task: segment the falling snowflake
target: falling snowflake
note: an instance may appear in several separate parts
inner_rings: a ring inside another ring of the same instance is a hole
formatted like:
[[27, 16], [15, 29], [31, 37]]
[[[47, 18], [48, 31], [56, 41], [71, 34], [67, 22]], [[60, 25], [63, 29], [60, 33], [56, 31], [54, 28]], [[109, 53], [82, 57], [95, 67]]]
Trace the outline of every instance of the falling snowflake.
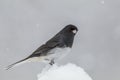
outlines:
[[101, 1], [101, 4], [105, 4], [105, 1]]

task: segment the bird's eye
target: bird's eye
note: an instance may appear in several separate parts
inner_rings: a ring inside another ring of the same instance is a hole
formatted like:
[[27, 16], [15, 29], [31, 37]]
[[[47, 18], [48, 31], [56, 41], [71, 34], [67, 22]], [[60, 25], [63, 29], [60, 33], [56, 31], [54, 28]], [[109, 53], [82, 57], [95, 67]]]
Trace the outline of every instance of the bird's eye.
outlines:
[[71, 28], [71, 30], [75, 30], [75, 28]]

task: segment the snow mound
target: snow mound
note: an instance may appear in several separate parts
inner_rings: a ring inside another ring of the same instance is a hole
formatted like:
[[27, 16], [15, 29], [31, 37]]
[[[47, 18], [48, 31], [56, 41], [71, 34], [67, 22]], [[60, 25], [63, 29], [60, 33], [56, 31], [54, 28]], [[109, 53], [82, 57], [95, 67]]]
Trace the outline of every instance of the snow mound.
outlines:
[[62, 66], [57, 66], [56, 64], [54, 65], [50, 68], [48, 69], [50, 70], [42, 71], [42, 73], [38, 74], [38, 80], [92, 80], [90, 76], [80, 67], [74, 64], [69, 63], [69, 64]]

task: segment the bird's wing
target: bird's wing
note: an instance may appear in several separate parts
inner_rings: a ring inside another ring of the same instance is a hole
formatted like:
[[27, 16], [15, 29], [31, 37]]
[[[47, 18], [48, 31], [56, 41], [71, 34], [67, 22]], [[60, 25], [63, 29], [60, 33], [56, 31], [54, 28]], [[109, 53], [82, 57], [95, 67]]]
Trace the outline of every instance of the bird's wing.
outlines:
[[59, 34], [56, 35], [44, 44], [34, 51], [28, 58], [40, 56], [44, 56], [48, 54], [47, 53], [51, 50], [56, 47], [60, 47], [64, 46], [63, 40], [63, 36], [61, 35], [57, 35]]
[[59, 46], [59, 42], [52, 41], [52, 42], [49, 43], [49, 42], [45, 44], [44, 44], [34, 51], [28, 58], [40, 56], [45, 56], [47, 53], [48, 52], [52, 49], [56, 47], [58, 44]]

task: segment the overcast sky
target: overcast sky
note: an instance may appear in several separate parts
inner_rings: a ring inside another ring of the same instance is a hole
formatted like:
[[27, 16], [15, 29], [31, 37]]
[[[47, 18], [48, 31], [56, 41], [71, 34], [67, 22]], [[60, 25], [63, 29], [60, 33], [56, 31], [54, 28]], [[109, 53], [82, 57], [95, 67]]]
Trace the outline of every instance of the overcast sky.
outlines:
[[71, 53], [65, 57], [61, 60], [56, 63], [58, 63], [62, 65], [66, 64], [69, 62], [73, 63], [84, 68], [87, 73], [94, 79], [92, 80], [119, 80], [120, 78], [119, 73], [120, 75], [120, 0], [65, 0], [0, 0], [0, 55], [1, 53], [0, 60], [0, 80], [37, 80], [36, 74], [40, 73], [40, 72], [45, 65], [46, 64], [40, 63], [30, 63], [22, 65], [8, 71], [4, 70], [4, 68], [10, 64], [20, 60], [31, 54], [32, 52], [42, 44], [52, 37], [58, 32], [65, 26], [69, 24], [73, 24], [77, 26], [79, 30], [78, 34], [75, 37], [75, 39], [73, 47]]

